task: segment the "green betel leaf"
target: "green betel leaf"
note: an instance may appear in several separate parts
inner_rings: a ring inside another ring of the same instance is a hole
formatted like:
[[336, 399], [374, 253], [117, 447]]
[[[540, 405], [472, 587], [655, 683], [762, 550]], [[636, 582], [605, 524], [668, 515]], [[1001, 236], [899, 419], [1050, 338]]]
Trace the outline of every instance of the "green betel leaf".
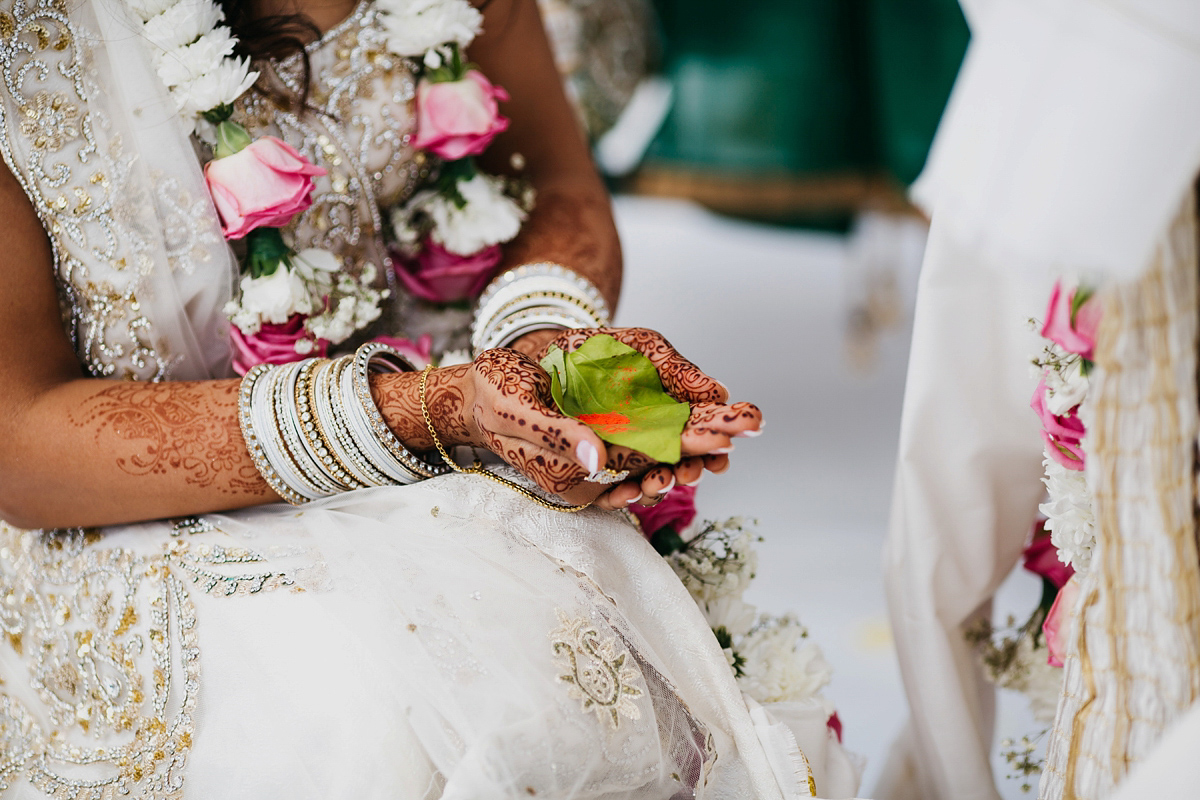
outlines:
[[602, 334], [590, 337], [575, 352], [567, 353], [556, 347], [551, 348], [540, 364], [551, 377], [551, 393], [561, 412], [585, 422], [605, 441], [641, 452], [659, 462], [675, 464], [680, 460], [681, 435], [690, 415], [690, 405], [679, 402], [665, 392], [656, 369], [647, 357], [610, 336]]

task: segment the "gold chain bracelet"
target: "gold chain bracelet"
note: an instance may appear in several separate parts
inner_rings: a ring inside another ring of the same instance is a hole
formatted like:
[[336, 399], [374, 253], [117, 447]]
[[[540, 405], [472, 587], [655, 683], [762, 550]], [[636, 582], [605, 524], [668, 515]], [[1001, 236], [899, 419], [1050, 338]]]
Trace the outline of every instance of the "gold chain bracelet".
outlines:
[[579, 512], [589, 507], [590, 503], [579, 505], [565, 505], [554, 503], [543, 498], [526, 488], [508, 479], [487, 470], [477, 458], [471, 468], [461, 467], [452, 459], [443, 446], [436, 432], [427, 406], [426, 395], [428, 376], [434, 368], [431, 364], [422, 371], [419, 383], [419, 396], [422, 414], [433, 442], [442, 459], [453, 470], [458, 473], [480, 475], [509, 488], [544, 508], [560, 512], [569, 513]]

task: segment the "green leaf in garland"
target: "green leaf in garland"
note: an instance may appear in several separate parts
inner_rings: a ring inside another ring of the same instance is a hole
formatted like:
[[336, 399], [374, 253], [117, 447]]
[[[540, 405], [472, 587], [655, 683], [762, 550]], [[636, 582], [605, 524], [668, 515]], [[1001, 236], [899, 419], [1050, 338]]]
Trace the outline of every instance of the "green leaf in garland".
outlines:
[[690, 405], [679, 402], [665, 392], [656, 369], [647, 357], [610, 336], [602, 334], [590, 337], [575, 351], [567, 353], [553, 346], [540, 364], [551, 377], [551, 394], [562, 413], [586, 422], [604, 441], [638, 451], [659, 462], [674, 464], [680, 460], [681, 435], [690, 415]]
[[253, 230], [245, 236], [246, 254], [243, 264], [243, 270], [253, 278], [258, 278], [273, 275], [281, 264], [288, 268], [293, 251], [284, 242], [279, 228], [261, 227]]

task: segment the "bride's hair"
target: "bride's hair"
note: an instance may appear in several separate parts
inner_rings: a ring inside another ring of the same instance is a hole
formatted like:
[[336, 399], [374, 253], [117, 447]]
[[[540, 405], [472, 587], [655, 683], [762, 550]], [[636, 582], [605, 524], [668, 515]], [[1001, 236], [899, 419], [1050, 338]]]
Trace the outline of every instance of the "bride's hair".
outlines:
[[248, 57], [253, 61], [284, 58], [298, 54], [302, 60], [303, 88], [298, 97], [278, 87], [265, 87], [260, 84], [255, 87], [274, 99], [303, 107], [306, 103], [311, 75], [311, 68], [305, 44], [320, 37], [320, 29], [305, 14], [280, 14], [261, 16], [257, 13], [260, 4], [252, 0], [216, 0], [224, 12], [226, 21], [237, 40], [236, 55]]

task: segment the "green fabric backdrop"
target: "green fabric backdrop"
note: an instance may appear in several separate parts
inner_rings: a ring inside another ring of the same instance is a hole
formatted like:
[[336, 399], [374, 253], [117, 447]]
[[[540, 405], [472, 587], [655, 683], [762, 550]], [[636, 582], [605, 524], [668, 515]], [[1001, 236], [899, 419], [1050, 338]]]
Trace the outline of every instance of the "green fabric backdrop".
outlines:
[[910, 183], [920, 171], [969, 38], [966, 24], [954, 0], [670, 0], [655, 0], [664, 32], [666, 68], [676, 87], [675, 106], [650, 151], [650, 162], [749, 173], [765, 172], [816, 175], [850, 172], [886, 173], [902, 183]]

